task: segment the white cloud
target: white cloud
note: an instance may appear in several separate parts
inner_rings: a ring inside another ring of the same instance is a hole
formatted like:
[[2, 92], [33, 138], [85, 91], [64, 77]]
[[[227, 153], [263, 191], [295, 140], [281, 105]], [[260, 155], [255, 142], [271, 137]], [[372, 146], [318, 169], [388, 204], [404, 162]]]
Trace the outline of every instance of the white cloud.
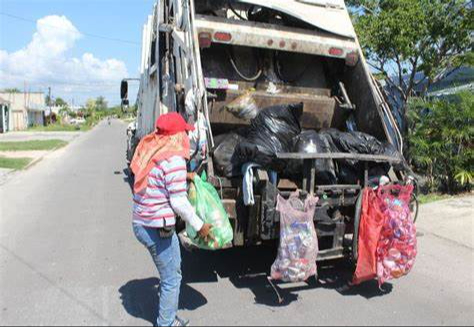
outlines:
[[44, 88], [51, 85], [67, 95], [78, 95], [81, 100], [89, 96], [96, 96], [97, 92], [101, 92], [105, 94], [113, 94], [117, 92], [120, 80], [128, 75], [125, 63], [116, 59], [101, 60], [90, 53], [85, 53], [79, 58], [68, 56], [68, 52], [73, 49], [76, 43], [82, 36], [76, 27], [64, 16], [47, 16], [37, 21], [37, 29], [32, 38], [31, 42], [22, 49], [11, 53], [0, 50], [0, 87], [22, 87], [25, 80], [31, 88]]

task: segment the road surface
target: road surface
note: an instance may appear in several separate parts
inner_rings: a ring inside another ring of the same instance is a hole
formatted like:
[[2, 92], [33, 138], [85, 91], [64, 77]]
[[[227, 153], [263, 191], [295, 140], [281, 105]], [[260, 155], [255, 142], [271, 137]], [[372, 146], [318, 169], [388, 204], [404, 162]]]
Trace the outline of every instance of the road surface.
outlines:
[[[66, 148], [49, 155], [31, 169], [18, 175], [0, 188], [0, 325], [152, 325], [155, 319], [158, 281], [154, 266], [145, 249], [135, 240], [131, 230], [131, 194], [123, 171], [125, 167], [125, 124], [114, 120], [112, 126], [103, 124], [76, 139]], [[374, 325], [472, 325], [474, 321], [474, 294], [472, 197], [463, 201], [464, 211], [429, 210], [420, 217], [419, 257], [412, 275], [386, 286], [383, 293], [374, 282], [350, 289], [345, 287], [351, 272], [343, 263], [321, 266], [320, 283], [281, 286], [285, 302], [278, 306], [275, 295], [265, 277], [275, 256], [274, 250], [265, 248], [211, 253], [184, 254], [184, 283], [182, 291], [181, 315], [190, 319], [194, 325], [329, 325], [353, 324]], [[455, 221], [463, 236], [459, 241], [455, 232], [446, 232], [445, 216]]]

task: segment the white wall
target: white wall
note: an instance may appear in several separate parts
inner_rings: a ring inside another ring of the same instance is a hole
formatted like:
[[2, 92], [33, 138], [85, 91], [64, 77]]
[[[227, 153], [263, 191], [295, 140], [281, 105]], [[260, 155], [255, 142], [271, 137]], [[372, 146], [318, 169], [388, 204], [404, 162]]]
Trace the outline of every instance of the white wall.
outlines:
[[43, 124], [43, 111], [29, 111], [28, 108], [45, 108], [45, 97], [44, 93], [6, 93], [0, 92], [0, 97], [4, 99], [10, 103], [10, 131], [17, 131], [26, 130], [29, 125], [37, 124], [39, 125]]

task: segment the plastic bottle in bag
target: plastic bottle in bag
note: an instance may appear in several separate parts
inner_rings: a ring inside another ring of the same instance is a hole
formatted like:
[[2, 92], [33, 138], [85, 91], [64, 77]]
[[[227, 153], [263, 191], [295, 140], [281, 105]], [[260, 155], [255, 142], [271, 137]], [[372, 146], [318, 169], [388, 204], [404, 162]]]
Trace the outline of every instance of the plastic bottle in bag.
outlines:
[[399, 278], [408, 274], [413, 268], [417, 254], [417, 247], [416, 228], [411, 215], [409, 204], [413, 190], [413, 185], [406, 186], [392, 185], [381, 187], [378, 192], [378, 199], [379, 205], [385, 217], [380, 236], [377, 249], [377, 276], [380, 285], [390, 280]]
[[317, 274], [317, 269], [316, 260], [319, 249], [316, 231], [313, 220], [318, 199], [310, 195], [304, 202], [299, 199], [299, 191], [290, 196], [289, 201], [278, 195], [277, 209], [280, 213], [280, 223], [281, 227], [280, 238], [280, 244], [277, 258], [271, 269], [271, 275], [273, 279], [288, 282], [302, 282]]

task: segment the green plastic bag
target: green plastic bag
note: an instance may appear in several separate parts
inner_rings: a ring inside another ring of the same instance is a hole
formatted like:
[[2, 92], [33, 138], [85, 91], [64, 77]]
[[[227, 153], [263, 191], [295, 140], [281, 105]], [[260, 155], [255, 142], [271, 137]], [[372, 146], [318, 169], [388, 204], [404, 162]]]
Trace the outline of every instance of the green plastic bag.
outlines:
[[204, 223], [213, 225], [212, 233], [215, 239], [216, 240], [211, 240], [207, 243], [199, 237], [197, 232], [187, 223], [186, 230], [187, 234], [193, 243], [198, 247], [205, 250], [217, 250], [226, 248], [232, 245], [233, 237], [233, 230], [229, 220], [228, 215], [222, 204], [221, 200], [215, 188], [207, 182], [207, 178], [205, 174], [201, 177], [195, 176], [194, 183], [190, 184], [189, 197], [190, 202], [196, 210], [198, 216], [202, 219]]

